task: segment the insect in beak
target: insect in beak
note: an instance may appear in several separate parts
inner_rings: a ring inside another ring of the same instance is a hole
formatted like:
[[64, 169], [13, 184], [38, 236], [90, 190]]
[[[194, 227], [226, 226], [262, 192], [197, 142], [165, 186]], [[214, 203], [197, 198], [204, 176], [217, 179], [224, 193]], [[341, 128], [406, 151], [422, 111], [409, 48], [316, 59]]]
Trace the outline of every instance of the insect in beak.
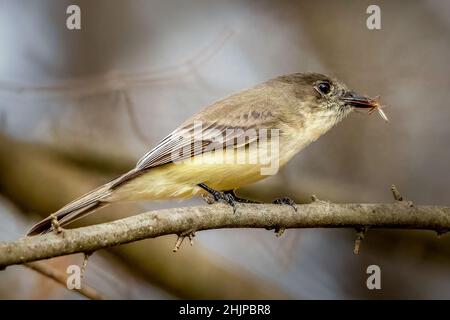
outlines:
[[368, 114], [372, 114], [376, 109], [380, 116], [383, 120], [388, 121], [388, 119], [386, 115], [382, 109], [383, 107], [380, 102], [380, 97], [378, 96], [374, 98], [367, 97], [358, 95], [353, 92], [347, 92], [341, 98], [345, 103], [352, 106], [356, 108], [365, 109], [369, 109]]

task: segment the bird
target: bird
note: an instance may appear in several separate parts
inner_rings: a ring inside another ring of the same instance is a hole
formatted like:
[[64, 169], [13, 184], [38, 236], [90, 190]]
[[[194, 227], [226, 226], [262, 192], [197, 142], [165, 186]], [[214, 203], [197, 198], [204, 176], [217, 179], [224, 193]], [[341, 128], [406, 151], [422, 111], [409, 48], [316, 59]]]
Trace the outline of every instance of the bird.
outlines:
[[[359, 108], [372, 110], [378, 106], [378, 101], [356, 93], [339, 80], [320, 73], [306, 72], [279, 76], [252, 87], [236, 93], [211, 104], [184, 122], [152, 149], [141, 157], [134, 168], [127, 172], [71, 202], [33, 226], [27, 235], [31, 236], [49, 232], [55, 228], [55, 222], [62, 227], [95, 211], [112, 203], [121, 201], [179, 199], [208, 194], [215, 201], [223, 201], [229, 204], [236, 210], [236, 203], [242, 202], [247, 203], [252, 200], [239, 198], [235, 193], [236, 189], [263, 179], [274, 174], [298, 153], [333, 127], [354, 110]], [[288, 198], [283, 198], [275, 203], [293, 205], [293, 201]], [[266, 161], [257, 160], [265, 157]]]

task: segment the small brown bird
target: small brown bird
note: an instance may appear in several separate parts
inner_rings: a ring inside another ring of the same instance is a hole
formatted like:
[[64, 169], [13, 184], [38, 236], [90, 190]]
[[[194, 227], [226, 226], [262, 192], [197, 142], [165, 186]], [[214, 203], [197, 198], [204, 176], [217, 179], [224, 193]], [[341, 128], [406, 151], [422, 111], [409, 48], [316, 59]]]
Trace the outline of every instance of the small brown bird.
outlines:
[[[139, 160], [135, 168], [72, 202], [32, 227], [27, 235], [35, 235], [52, 230], [52, 220], [56, 218], [61, 227], [113, 202], [124, 200], [186, 198], [205, 193], [211, 194], [216, 201], [225, 201], [235, 208], [235, 202], [250, 202], [236, 196], [233, 191], [242, 186], [255, 182], [275, 173], [296, 154], [331, 128], [356, 108], [366, 108], [371, 110], [379, 107], [378, 101], [358, 95], [349, 89], [341, 82], [324, 75], [315, 73], [298, 73], [278, 77], [214, 103], [182, 124]], [[293, 204], [289, 200], [277, 202]]]

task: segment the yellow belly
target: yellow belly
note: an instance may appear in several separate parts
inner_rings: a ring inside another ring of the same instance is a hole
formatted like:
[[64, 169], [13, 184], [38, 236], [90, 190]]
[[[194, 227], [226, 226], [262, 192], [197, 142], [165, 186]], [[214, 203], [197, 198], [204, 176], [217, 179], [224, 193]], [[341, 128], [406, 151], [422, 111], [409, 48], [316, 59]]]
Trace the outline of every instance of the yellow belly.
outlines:
[[[212, 188], [219, 191], [232, 190], [263, 179], [277, 173], [278, 169], [286, 163], [299, 149], [302, 145], [295, 138], [281, 144], [281, 149], [271, 152], [266, 158], [260, 150], [238, 149], [232, 152], [224, 151], [209, 152], [200, 156], [196, 156], [190, 159], [155, 167], [123, 184], [114, 191], [109, 200], [113, 201], [146, 199], [151, 200], [177, 198], [187, 198], [205, 192], [198, 184], [203, 183]], [[249, 154], [258, 154], [256, 158], [249, 159]], [[266, 150], [275, 150], [269, 145]], [[291, 144], [291, 140], [297, 143], [296, 145]]]
[[236, 189], [242, 186], [258, 181], [268, 176], [261, 174], [261, 168], [268, 165], [256, 163], [236, 163], [236, 161], [228, 161], [224, 156], [219, 153], [210, 153], [200, 157], [195, 157], [189, 160], [168, 164], [153, 168], [119, 187], [114, 191], [109, 200], [114, 201], [127, 200], [183, 198], [187, 198], [205, 192], [202, 188], [198, 187], [198, 184], [203, 183], [212, 188], [219, 191]]

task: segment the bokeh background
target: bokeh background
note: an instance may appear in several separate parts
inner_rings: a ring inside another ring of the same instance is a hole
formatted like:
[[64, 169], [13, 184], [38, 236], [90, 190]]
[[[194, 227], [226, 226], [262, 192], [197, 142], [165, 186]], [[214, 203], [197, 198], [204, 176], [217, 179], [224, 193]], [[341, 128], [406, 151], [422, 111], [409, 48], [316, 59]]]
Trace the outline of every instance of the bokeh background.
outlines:
[[[301, 153], [276, 176], [241, 190], [241, 195], [265, 201], [287, 195], [299, 202], [308, 202], [312, 193], [322, 199], [339, 202], [391, 202], [390, 184], [396, 184], [404, 197], [418, 204], [449, 205], [450, 121], [450, 2], [445, 0], [383, 1], [348, 0], [330, 1], [193, 1], [122, 1], [0, 0], [0, 240], [12, 240], [21, 237], [32, 224], [86, 191], [133, 167], [136, 160], [186, 118], [217, 99], [281, 74], [308, 71], [322, 72], [339, 78], [357, 91], [372, 96], [381, 95], [391, 122], [386, 123], [375, 114], [356, 113]], [[379, 299], [396, 298], [450, 299], [450, 236], [437, 237], [433, 232], [419, 231], [369, 230], [357, 256], [352, 253], [355, 230], [290, 230], [281, 238], [266, 230], [223, 230], [198, 233], [193, 248], [185, 243], [177, 254], [171, 252], [176, 236], [142, 241], [95, 253], [88, 265], [85, 281], [107, 297], [116, 299], [215, 298]], [[84, 299], [79, 295], [24, 267], [14, 266], [0, 272], [0, 299]], [[81, 224], [99, 223], [151, 209], [202, 204], [200, 199], [181, 202], [145, 202], [114, 205], [83, 220]], [[369, 291], [366, 286], [366, 267], [372, 264], [380, 265], [382, 289]], [[71, 3], [81, 6], [81, 30], [67, 30], [66, 9]], [[381, 7], [382, 30], [368, 30], [366, 9], [372, 3]], [[71, 264], [81, 264], [83, 256], [75, 255], [47, 261], [51, 266], [63, 271]]]

